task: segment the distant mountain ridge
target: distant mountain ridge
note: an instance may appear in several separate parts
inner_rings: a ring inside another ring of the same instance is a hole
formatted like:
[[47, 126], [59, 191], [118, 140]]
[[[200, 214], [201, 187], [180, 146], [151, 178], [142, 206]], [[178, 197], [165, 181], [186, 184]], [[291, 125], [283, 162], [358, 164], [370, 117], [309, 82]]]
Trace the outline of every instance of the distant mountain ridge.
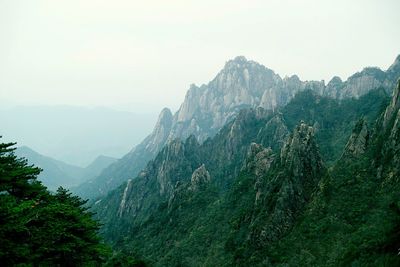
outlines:
[[395, 86], [396, 80], [400, 73], [400, 55], [386, 71], [369, 67], [351, 76], [344, 82], [338, 77], [333, 77], [327, 85], [322, 81], [301, 81], [297, 75], [283, 78], [270, 69], [252, 60], [247, 60], [243, 55], [227, 62], [224, 67], [211, 82], [200, 86], [191, 85], [179, 110], [173, 115], [168, 108], [163, 109], [153, 132], [129, 153], [120, 160], [108, 168], [96, 178], [78, 187], [76, 193], [86, 197], [94, 197], [105, 194], [110, 190], [115, 188], [128, 179], [136, 176], [150, 159], [154, 158], [157, 152], [169, 142], [177, 138], [184, 139], [193, 134], [200, 143], [215, 135], [224, 125], [235, 117], [242, 108], [255, 108], [259, 107], [269, 110], [274, 110], [285, 105], [299, 92], [309, 90], [319, 95], [338, 99], [342, 99], [354, 97], [359, 98], [373, 89], [382, 87], [389, 94]]
[[32, 164], [43, 169], [38, 178], [49, 190], [54, 191], [60, 186], [66, 188], [70, 188], [78, 185], [86, 180], [99, 175], [102, 170], [117, 160], [117, 159], [105, 156], [98, 156], [91, 164], [84, 168], [65, 163], [61, 161], [40, 154], [25, 145], [17, 148], [15, 152], [17, 156], [26, 158], [29, 164]]
[[10, 108], [0, 108], [1, 135], [5, 141], [16, 142], [20, 145], [27, 146], [43, 154], [73, 165], [84, 167], [91, 163], [99, 155], [105, 155], [118, 158], [129, 152], [133, 145], [140, 143], [152, 129], [157, 118], [157, 113], [135, 113], [116, 110], [102, 107], [94, 108], [75, 106], [51, 105], [37, 105], [33, 106], [17, 106]]

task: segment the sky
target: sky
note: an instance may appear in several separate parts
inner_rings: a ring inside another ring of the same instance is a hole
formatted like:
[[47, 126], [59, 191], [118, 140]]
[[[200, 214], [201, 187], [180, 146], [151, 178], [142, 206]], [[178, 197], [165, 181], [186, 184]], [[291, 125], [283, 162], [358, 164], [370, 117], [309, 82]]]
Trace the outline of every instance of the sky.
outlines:
[[157, 112], [165, 106], [177, 111], [190, 84], [203, 84], [212, 80], [228, 59], [243, 55], [272, 69], [282, 76], [297, 74], [303, 80], [329, 80], [336, 74], [343, 79], [367, 66], [377, 66], [386, 70], [400, 52], [400, 0], [342, 0], [328, 1], [322, 0], [230, 1], [220, 0], [184, 1], [64, 0], [0, 0], [0, 106], [29, 105], [71, 105], [92, 107], [101, 106], [136, 112]]

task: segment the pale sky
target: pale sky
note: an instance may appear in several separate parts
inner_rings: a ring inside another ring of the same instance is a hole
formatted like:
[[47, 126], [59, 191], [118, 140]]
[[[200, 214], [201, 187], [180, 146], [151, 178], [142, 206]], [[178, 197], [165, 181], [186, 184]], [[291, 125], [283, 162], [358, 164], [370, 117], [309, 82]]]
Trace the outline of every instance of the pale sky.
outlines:
[[328, 80], [336, 74], [343, 79], [366, 66], [377, 66], [386, 70], [400, 52], [400, 0], [337, 0], [333, 1], [315, 0], [238, 1], [232, 0], [171, 1], [75, 0], [0, 0], [0, 106], [25, 105], [54, 105], [105, 106], [134, 111], [158, 111], [165, 106], [177, 109], [191, 83], [200, 84], [210, 81], [228, 60], [238, 55], [243, 55], [272, 69], [282, 76], [297, 74], [304, 80]]

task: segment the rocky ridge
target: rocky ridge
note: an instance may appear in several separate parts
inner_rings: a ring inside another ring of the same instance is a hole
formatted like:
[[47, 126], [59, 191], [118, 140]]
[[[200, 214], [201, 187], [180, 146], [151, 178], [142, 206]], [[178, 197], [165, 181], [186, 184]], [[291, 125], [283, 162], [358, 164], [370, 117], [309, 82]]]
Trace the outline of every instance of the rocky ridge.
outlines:
[[150, 159], [154, 158], [157, 152], [169, 142], [177, 138], [185, 139], [191, 135], [195, 136], [200, 143], [213, 136], [227, 123], [235, 118], [241, 109], [259, 107], [273, 111], [285, 105], [299, 92], [306, 90], [310, 90], [319, 95], [340, 99], [352, 97], [358, 98], [375, 88], [384, 87], [389, 93], [400, 74], [400, 56], [396, 60], [386, 72], [376, 68], [367, 68], [353, 75], [343, 82], [339, 77], [334, 77], [327, 85], [322, 81], [301, 81], [297, 75], [282, 78], [273, 71], [258, 63], [241, 56], [228, 61], [223, 68], [211, 82], [200, 86], [191, 85], [180, 108], [174, 115], [167, 109], [163, 110], [153, 131], [149, 136], [122, 159], [106, 170], [97, 178], [81, 186], [77, 192], [86, 197], [92, 197], [104, 194], [128, 179], [135, 177]]
[[365, 153], [367, 149], [369, 139], [371, 134], [369, 129], [368, 128], [368, 124], [365, 119], [361, 119], [356, 125], [354, 128], [352, 133], [347, 143], [343, 154], [347, 156], [350, 155], [357, 157], [358, 157]]

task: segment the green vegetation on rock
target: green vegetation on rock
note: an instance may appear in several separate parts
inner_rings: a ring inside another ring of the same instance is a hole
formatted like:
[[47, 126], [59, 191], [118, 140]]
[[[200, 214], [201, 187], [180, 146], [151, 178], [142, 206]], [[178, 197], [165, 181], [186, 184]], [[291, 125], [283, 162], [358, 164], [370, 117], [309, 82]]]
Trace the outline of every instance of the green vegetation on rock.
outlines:
[[185, 142], [175, 140], [166, 145], [138, 176], [97, 201], [93, 208], [104, 225], [101, 230], [102, 235], [117, 249], [135, 251], [152, 266], [335, 266], [376, 266], [382, 265], [393, 266], [397, 265], [398, 233], [397, 189], [392, 178], [390, 184], [386, 177], [396, 177], [398, 167], [394, 153], [392, 148], [399, 131], [392, 131], [394, 120], [390, 121], [386, 135], [382, 137], [381, 121], [387, 120], [381, 118], [389, 99], [385, 91], [377, 89], [357, 99], [336, 100], [318, 96], [310, 91], [300, 92], [286, 107], [274, 112], [259, 108], [243, 110], [214, 136], [200, 145], [192, 135]]

